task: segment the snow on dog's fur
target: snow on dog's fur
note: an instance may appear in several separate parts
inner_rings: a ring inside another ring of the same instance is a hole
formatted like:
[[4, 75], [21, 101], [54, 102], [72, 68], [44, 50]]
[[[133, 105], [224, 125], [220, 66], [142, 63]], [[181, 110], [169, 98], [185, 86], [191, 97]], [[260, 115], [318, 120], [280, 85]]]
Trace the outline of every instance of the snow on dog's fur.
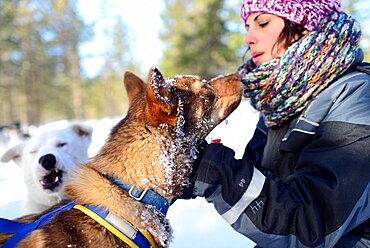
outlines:
[[[227, 117], [240, 103], [242, 91], [241, 77], [237, 74], [219, 77], [208, 82], [197, 76], [177, 76], [167, 80], [157, 68], [152, 68], [149, 72], [147, 84], [130, 72], [125, 73], [124, 84], [129, 97], [130, 105], [127, 115], [113, 128], [109, 137], [97, 155], [77, 169], [66, 186], [66, 193], [78, 204], [89, 204], [105, 210], [117, 222], [124, 223], [128, 222], [136, 235], [139, 231], [153, 237], [157, 247], [168, 247], [172, 237], [172, 229], [166, 215], [157, 206], [141, 200], [145, 196], [147, 191], [156, 192], [152, 199], [165, 199], [167, 205], [175, 198], [182, 194], [183, 187], [188, 184], [193, 162], [196, 158], [197, 147], [214, 127]], [[77, 209], [69, 209], [60, 213], [44, 226], [32, 232], [19, 243], [19, 247], [133, 247], [99, 224]], [[40, 215], [28, 215], [17, 220], [28, 223], [40, 217]], [[4, 243], [11, 235], [3, 233], [0, 236], [0, 244]], [[140, 196], [133, 196], [130, 192], [133, 187], [141, 191]], [[130, 190], [124, 189], [123, 185], [129, 186]], [[59, 206], [54, 206], [49, 212]]]
[[80, 164], [88, 160], [88, 149], [91, 142], [92, 128], [86, 125], [74, 123], [62, 129], [58, 128], [52, 129], [42, 129], [29, 139], [8, 149], [1, 157], [1, 162], [8, 162], [12, 160], [20, 167], [23, 173], [24, 181], [28, 191], [27, 197], [23, 202], [23, 207], [22, 211], [25, 213], [37, 213], [42, 211], [57, 203], [61, 200], [66, 198], [64, 191], [64, 184], [73, 169]]

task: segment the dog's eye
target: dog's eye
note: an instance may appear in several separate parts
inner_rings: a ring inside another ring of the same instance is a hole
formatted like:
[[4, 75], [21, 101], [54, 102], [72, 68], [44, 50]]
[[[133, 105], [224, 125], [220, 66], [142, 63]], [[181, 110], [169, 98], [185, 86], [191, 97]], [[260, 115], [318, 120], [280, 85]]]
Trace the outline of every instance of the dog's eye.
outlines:
[[38, 152], [38, 150], [36, 149], [31, 150], [29, 152], [30, 154], [34, 154]]
[[65, 142], [60, 142], [62, 143], [58, 143], [57, 146], [59, 148], [61, 148], [67, 145], [67, 143]]

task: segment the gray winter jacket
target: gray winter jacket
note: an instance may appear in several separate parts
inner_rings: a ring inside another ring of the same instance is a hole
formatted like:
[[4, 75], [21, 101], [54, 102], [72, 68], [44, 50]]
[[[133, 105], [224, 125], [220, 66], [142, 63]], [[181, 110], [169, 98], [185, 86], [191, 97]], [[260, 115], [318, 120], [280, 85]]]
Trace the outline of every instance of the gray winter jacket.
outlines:
[[208, 146], [202, 156], [195, 184], [194, 195], [206, 197], [208, 202], [212, 202], [219, 213], [234, 229], [248, 237], [262, 247], [332, 247], [346, 234], [350, 233], [370, 239], [370, 76], [353, 68], [317, 96], [301, 115], [280, 127], [266, 129], [261, 118], [253, 137], [247, 146], [242, 159], [234, 159], [234, 151], [220, 144], [212, 144]]

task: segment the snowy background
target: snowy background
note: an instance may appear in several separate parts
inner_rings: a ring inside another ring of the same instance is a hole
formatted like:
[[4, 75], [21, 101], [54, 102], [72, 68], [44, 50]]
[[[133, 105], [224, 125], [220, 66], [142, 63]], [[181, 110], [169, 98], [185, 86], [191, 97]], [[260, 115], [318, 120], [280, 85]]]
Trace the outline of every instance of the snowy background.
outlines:
[[[254, 243], [245, 237], [233, 230], [225, 220], [217, 213], [212, 204], [207, 203], [203, 198], [199, 198], [192, 200], [177, 200], [170, 208], [167, 217], [169, 219], [174, 231], [174, 239], [170, 246], [172, 248], [225, 248], [229, 247], [238, 248], [247, 248], [254, 247]], [[223, 122], [213, 130], [211, 134], [207, 137], [207, 141], [213, 139], [220, 138], [223, 144], [232, 148], [235, 150], [237, 158], [241, 157], [245, 147], [248, 141], [251, 137], [258, 119], [258, 114], [252, 109], [248, 103], [243, 101], [237, 109]], [[0, 217], [7, 218], [14, 218], [22, 215], [21, 206], [22, 199], [26, 194], [26, 189], [22, 179], [22, 175], [20, 170], [13, 162], [4, 164], [0, 163]], [[84, 122], [94, 128], [92, 142], [89, 151], [90, 156], [95, 155], [99, 149], [104, 143], [110, 131], [111, 127], [117, 123], [121, 118], [106, 119]], [[6, 145], [9, 146], [16, 144], [17, 140], [13, 139]], [[0, 154], [1, 156], [6, 148], [0, 145]]]

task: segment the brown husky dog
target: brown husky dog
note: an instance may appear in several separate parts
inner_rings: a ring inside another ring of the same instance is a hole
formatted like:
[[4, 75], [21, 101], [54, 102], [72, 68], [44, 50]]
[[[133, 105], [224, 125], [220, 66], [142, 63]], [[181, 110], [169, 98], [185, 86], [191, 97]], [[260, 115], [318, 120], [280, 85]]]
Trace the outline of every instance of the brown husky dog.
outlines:
[[[172, 230], [165, 215], [170, 202], [181, 194], [182, 188], [189, 183], [188, 179], [197, 153], [196, 148], [210, 131], [230, 114], [240, 103], [242, 89], [239, 75], [221, 76], [207, 82], [196, 76], [177, 76], [166, 80], [157, 68], [152, 68], [149, 72], [147, 84], [130, 72], [124, 74], [124, 84], [129, 97], [130, 107], [126, 117], [113, 128], [107, 141], [96, 156], [75, 171], [73, 178], [66, 184], [66, 192], [78, 207], [65, 207], [47, 222], [28, 234], [18, 243], [19, 247], [146, 247], [137, 243], [138, 236], [143, 237], [148, 247], [168, 247], [172, 237]], [[98, 219], [91, 217], [90, 205], [108, 212], [107, 216], [102, 216], [109, 224], [100, 224]], [[29, 215], [16, 220], [25, 223], [32, 223], [45, 213], [49, 213], [68, 203], [68, 201], [38, 215]], [[0, 245], [4, 243], [14, 235], [9, 233], [0, 233]], [[120, 233], [129, 238], [129, 242], [121, 237]]]

